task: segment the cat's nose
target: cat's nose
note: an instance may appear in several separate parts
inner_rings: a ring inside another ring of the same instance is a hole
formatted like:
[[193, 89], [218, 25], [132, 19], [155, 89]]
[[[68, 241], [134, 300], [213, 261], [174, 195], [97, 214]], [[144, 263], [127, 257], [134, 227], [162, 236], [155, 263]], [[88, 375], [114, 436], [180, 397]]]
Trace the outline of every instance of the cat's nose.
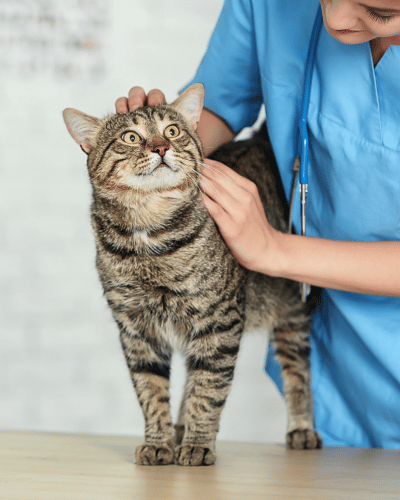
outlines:
[[166, 152], [169, 148], [166, 144], [155, 144], [157, 145], [153, 145], [152, 150], [151, 148], [152, 152], [156, 152], [157, 153], [161, 156], [164, 156]]

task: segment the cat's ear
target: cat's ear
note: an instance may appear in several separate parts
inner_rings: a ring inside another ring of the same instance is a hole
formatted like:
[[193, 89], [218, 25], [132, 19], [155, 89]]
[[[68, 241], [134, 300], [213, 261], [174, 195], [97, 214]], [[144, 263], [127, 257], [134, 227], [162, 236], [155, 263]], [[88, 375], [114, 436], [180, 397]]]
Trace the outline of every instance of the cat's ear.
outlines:
[[100, 126], [100, 120], [96, 118], [92, 117], [72, 108], [68, 108], [63, 111], [63, 117], [69, 132], [73, 138], [81, 147], [85, 153], [89, 154], [95, 145], [95, 138]]
[[199, 83], [195, 83], [186, 89], [171, 105], [181, 113], [187, 120], [194, 130], [196, 130], [200, 115], [203, 108], [204, 96], [204, 88], [203, 84]]

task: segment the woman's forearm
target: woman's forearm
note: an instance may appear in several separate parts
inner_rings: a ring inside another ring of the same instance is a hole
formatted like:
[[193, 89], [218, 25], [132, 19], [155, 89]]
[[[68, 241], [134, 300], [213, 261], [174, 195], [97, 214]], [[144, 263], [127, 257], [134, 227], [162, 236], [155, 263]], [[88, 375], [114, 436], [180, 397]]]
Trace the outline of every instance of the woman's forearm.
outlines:
[[204, 108], [202, 111], [197, 128], [197, 133], [202, 143], [204, 151], [204, 156], [207, 157], [221, 145], [233, 139], [235, 135], [225, 121], [210, 111]]
[[400, 242], [350, 242], [298, 236], [279, 233], [277, 237], [277, 243], [275, 247], [275, 257], [267, 263], [268, 255], [260, 267], [260, 272], [288, 278], [313, 285], [353, 292], [393, 296], [400, 296]]

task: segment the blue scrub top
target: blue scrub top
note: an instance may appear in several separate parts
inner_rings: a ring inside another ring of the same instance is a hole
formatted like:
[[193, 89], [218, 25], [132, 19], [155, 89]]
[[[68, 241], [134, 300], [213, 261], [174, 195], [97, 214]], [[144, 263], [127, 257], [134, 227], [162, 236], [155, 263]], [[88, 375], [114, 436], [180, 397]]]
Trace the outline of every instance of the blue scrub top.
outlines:
[[[400, 46], [391, 46], [374, 69], [369, 43], [346, 45], [331, 37], [323, 26], [318, 43], [312, 86], [308, 123], [310, 140], [309, 187], [307, 214], [308, 236], [342, 240], [372, 241], [400, 240]], [[205, 107], [222, 117], [235, 132], [254, 123], [263, 101], [266, 111], [268, 128], [286, 192], [289, 196], [303, 88], [305, 62], [313, 23], [319, 4], [319, 0], [226, 0], [206, 53], [192, 82], [203, 82], [206, 92]], [[325, 445], [400, 448], [400, 298], [364, 295], [325, 289], [314, 317], [311, 339], [311, 365], [316, 429], [321, 433]], [[269, 350], [266, 369], [281, 390], [280, 369]], [[300, 215], [298, 210], [294, 216], [295, 231], [300, 232]]]

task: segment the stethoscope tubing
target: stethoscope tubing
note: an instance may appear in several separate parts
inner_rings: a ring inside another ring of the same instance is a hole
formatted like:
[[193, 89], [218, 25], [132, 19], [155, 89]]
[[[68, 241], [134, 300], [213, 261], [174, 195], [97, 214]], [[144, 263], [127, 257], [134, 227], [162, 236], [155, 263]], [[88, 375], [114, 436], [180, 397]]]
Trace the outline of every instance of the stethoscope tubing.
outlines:
[[309, 150], [307, 121], [310, 101], [312, 77], [315, 64], [316, 52], [317, 45], [323, 21], [321, 6], [319, 5], [317, 14], [314, 23], [310, 40], [309, 45], [305, 69], [305, 74], [303, 90], [302, 108], [301, 117], [299, 125], [300, 146], [299, 150], [300, 162], [300, 184], [308, 184], [308, 154]]
[[[308, 188], [308, 162], [309, 146], [308, 129], [307, 125], [310, 100], [312, 79], [316, 56], [316, 51], [323, 20], [321, 5], [319, 5], [313, 26], [309, 44], [306, 62], [301, 113], [300, 121], [299, 123], [297, 153], [294, 163], [294, 171], [291, 192], [289, 211], [289, 215], [288, 232], [291, 232], [292, 226], [293, 205], [294, 201], [298, 175], [300, 174], [300, 202], [301, 224], [301, 235], [306, 236], [306, 212]], [[309, 288], [305, 283], [301, 283], [301, 291], [302, 299], [305, 303]]]

